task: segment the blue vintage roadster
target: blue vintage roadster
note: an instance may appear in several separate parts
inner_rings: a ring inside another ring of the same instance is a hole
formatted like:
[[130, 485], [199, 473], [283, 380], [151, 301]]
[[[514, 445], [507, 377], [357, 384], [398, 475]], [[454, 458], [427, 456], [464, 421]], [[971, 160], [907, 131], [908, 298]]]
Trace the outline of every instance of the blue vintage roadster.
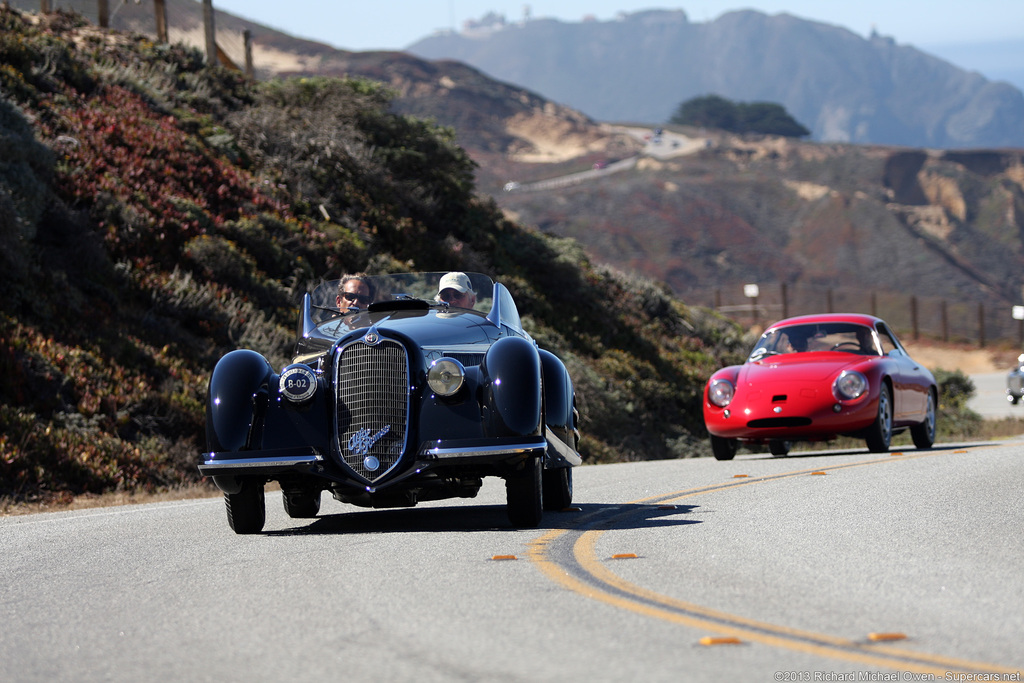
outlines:
[[[246, 349], [229, 352], [216, 364], [209, 382], [206, 416], [207, 447], [198, 469], [224, 492], [228, 522], [237, 534], [261, 533], [265, 523], [264, 484], [276, 480], [282, 489], [285, 512], [294, 519], [318, 516], [323, 490], [344, 503], [373, 508], [413, 506], [421, 501], [475, 497], [486, 475], [505, 479], [508, 518], [514, 527], [539, 526], [544, 511], [566, 508], [572, 501], [572, 467], [581, 464], [572, 380], [562, 361], [543, 349], [524, 331], [513, 297], [503, 285], [477, 273], [413, 273], [328, 281], [304, 296], [292, 362], [277, 372], [260, 353]], [[459, 285], [454, 299], [442, 284]]]

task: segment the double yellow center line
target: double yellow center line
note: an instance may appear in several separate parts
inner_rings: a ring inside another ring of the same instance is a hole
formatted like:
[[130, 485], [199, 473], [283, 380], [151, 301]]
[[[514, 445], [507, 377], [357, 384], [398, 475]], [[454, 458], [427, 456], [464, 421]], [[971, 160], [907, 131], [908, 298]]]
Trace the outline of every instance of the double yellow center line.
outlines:
[[[857, 641], [753, 620], [673, 598], [628, 582], [610, 570], [598, 556], [596, 547], [605, 530], [589, 528], [598, 525], [607, 526], [611, 520], [635, 514], [650, 507], [719, 491], [816, 473], [893, 462], [895, 458], [889, 457], [786, 473], [750, 478], [647, 498], [616, 507], [617, 512], [610, 516], [596, 513], [579, 529], [550, 531], [531, 542], [528, 557], [549, 579], [585, 597], [652, 618], [695, 629], [713, 632], [727, 638], [760, 643], [765, 645], [873, 666], [913, 672], [934, 674], [940, 679], [949, 672], [1015, 673], [1016, 669], [916, 652], [878, 644], [868, 639]], [[944, 452], [936, 450], [903, 455], [900, 459], [930, 457]]]

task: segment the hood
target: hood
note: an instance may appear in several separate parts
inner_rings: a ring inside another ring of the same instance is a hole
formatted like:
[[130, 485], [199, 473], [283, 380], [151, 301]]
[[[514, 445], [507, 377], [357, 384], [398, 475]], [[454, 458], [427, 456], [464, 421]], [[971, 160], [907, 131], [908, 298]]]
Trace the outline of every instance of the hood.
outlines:
[[421, 310], [390, 310], [360, 313], [328, 322], [320, 327], [321, 332], [331, 335], [351, 337], [374, 327], [385, 337], [397, 336], [404, 337], [421, 346], [433, 346], [484, 343], [492, 342], [497, 336], [498, 329], [480, 312], [463, 310], [442, 311], [437, 309]]
[[858, 369], [867, 363], [872, 363], [874, 358], [839, 352], [827, 353], [793, 354], [770, 357], [764, 360], [744, 364], [740, 369], [738, 380], [743, 383], [794, 382], [809, 382], [818, 383], [830, 380], [845, 369]]

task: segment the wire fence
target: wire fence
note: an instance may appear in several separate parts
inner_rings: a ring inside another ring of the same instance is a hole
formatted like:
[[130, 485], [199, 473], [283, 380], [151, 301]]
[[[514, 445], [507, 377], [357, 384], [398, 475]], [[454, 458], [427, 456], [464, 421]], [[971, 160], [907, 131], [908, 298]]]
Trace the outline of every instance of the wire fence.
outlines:
[[819, 288], [790, 285], [748, 287], [690, 289], [680, 295], [687, 304], [712, 308], [745, 326], [762, 327], [781, 319], [806, 314], [847, 312], [871, 314], [883, 319], [904, 339], [927, 339], [982, 347], [1016, 345], [1024, 348], [1024, 321], [1014, 316], [1024, 316], [1024, 307], [1008, 306], [1002, 303], [965, 302], [911, 294], [873, 291], [845, 288]]

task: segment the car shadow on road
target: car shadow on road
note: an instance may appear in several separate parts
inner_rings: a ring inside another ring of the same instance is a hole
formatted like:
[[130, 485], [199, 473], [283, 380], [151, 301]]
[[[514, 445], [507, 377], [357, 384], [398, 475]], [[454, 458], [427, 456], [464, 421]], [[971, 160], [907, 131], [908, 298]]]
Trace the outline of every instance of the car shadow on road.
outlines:
[[636, 504], [585, 504], [575, 505], [565, 510], [545, 512], [540, 525], [534, 529], [513, 527], [508, 520], [505, 505], [480, 505], [348, 511], [335, 514], [325, 514], [309, 520], [293, 520], [297, 525], [288, 528], [266, 530], [263, 535], [272, 536], [429, 532], [514, 532], [561, 529], [569, 530], [610, 529], [638, 529], [694, 524], [700, 521], [675, 517], [690, 512], [697, 506]]

